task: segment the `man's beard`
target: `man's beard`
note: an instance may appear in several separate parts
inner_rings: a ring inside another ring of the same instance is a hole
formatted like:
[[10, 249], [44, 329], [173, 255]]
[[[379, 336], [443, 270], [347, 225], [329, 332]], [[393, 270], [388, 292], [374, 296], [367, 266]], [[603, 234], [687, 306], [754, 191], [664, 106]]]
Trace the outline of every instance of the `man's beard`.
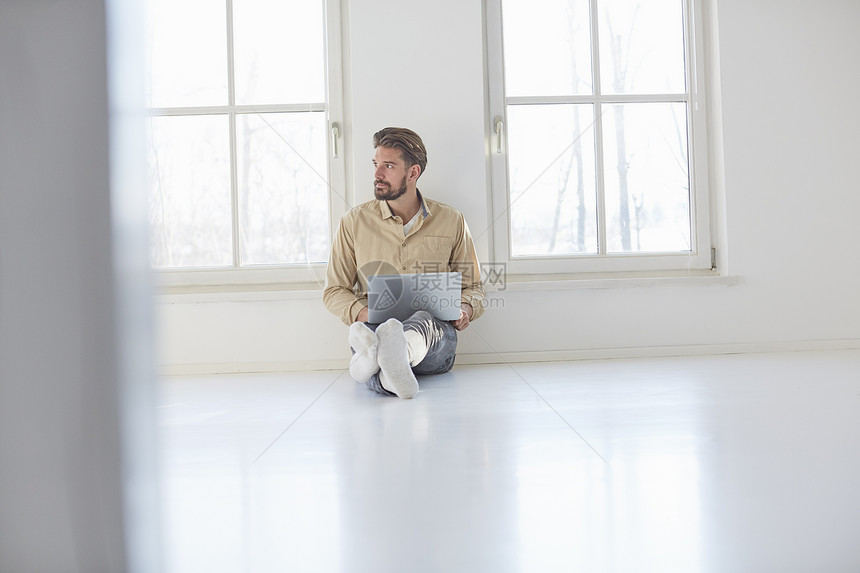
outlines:
[[[376, 199], [390, 201], [396, 200], [405, 194], [407, 190], [406, 177], [404, 176], [400, 186], [396, 189], [395, 189], [383, 181], [377, 179], [374, 183], [374, 194]], [[386, 187], [376, 187], [380, 182]]]

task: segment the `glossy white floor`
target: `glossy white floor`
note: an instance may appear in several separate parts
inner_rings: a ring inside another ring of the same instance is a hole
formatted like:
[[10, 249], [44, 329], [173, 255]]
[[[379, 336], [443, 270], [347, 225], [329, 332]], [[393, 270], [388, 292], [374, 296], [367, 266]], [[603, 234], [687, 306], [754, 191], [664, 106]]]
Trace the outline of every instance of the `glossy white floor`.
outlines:
[[421, 393], [409, 401], [375, 395], [342, 371], [165, 379], [161, 406], [162, 462], [167, 570], [172, 573], [267, 572], [355, 573], [650, 572], [850, 573], [860, 571], [860, 350], [660, 359], [456, 367], [450, 374], [421, 379]]

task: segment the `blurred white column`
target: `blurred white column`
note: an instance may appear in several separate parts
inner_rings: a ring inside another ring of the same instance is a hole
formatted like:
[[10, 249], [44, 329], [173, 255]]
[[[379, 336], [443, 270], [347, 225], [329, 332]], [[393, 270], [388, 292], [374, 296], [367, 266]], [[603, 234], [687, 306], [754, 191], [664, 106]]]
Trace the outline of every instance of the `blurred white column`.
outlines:
[[[112, 76], [109, 91], [107, 15], [104, 0], [5, 0], [0, 3], [0, 572], [113, 572], [155, 570], [158, 563], [154, 455], [152, 363], [143, 235], [134, 219], [145, 218], [145, 209], [132, 219], [112, 218], [112, 213], [126, 208], [137, 192], [123, 185], [134, 170], [134, 128], [119, 118], [128, 112]], [[142, 564], [141, 553], [148, 553], [148, 565]], [[111, 107], [121, 112], [111, 121]]]

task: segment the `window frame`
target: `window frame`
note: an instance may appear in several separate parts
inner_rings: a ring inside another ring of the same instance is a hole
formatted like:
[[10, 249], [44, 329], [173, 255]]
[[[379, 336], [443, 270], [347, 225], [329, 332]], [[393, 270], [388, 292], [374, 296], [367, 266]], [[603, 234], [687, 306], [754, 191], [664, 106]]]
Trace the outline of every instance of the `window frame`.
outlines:
[[190, 116], [197, 115], [227, 115], [229, 127], [231, 208], [232, 227], [231, 248], [232, 267], [153, 268], [157, 285], [179, 293], [183, 287], [212, 288], [287, 284], [299, 289], [317, 287], [323, 284], [327, 263], [261, 264], [239, 266], [240, 256], [237, 166], [236, 119], [238, 115], [260, 113], [323, 112], [328, 136], [326, 140], [329, 226], [329, 241], [332, 237], [342, 216], [348, 209], [349, 201], [346, 195], [346, 162], [344, 150], [344, 108], [341, 21], [341, 0], [322, 0], [325, 36], [325, 102], [290, 104], [236, 105], [235, 97], [233, 31], [233, 0], [225, 0], [226, 16], [227, 85], [228, 101], [226, 105], [191, 107], [146, 107], [145, 112], [148, 117]]
[[[497, 262], [506, 262], [508, 274], [517, 275], [613, 276], [630, 274], [635, 276], [686, 275], [712, 275], [716, 272], [711, 201], [709, 185], [709, 152], [706, 77], [707, 55], [705, 39], [704, 0], [683, 0], [686, 86], [686, 94], [649, 94], [645, 95], [601, 94], [541, 97], [506, 97], [503, 42], [502, 0], [485, 0], [485, 16], [487, 51], [489, 130], [487, 135], [490, 160], [491, 195], [492, 199], [491, 222], [493, 232], [491, 252]], [[649, 102], [683, 101], [687, 106], [687, 131], [690, 191], [691, 251], [666, 253], [606, 253], [606, 228], [602, 177], [598, 176], [598, 254], [580, 254], [513, 256], [510, 242], [511, 226], [509, 204], [511, 194], [508, 169], [507, 112], [509, 105], [541, 105], [587, 103], [595, 105], [595, 160], [598, 171], [602, 168], [602, 121], [599, 110], [602, 104]], [[589, 0], [593, 77], [599, 80], [596, 0]]]

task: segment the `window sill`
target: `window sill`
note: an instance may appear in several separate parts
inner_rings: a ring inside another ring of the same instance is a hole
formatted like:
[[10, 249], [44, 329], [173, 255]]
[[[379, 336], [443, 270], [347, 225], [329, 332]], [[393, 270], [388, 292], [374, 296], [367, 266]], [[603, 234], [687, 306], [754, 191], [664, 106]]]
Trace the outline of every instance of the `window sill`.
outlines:
[[[701, 271], [692, 273], [606, 274], [580, 275], [509, 275], [502, 280], [486, 285], [488, 292], [564, 291], [582, 289], [615, 289], [690, 286], [733, 286], [741, 283], [738, 276], [725, 276], [707, 271]], [[307, 300], [321, 301], [324, 283], [319, 282], [265, 283], [160, 285], [157, 291], [158, 302], [170, 304], [181, 303], [226, 302], [245, 302]]]
[[162, 286], [156, 290], [157, 302], [166, 303], [235, 302], [247, 302], [289, 300], [322, 300], [323, 284], [312, 282], [296, 283], [223, 284], [201, 285]]
[[207, 302], [230, 301], [287, 300], [320, 298], [325, 281], [325, 265], [308, 265], [304, 267], [284, 268], [216, 269], [208, 270], [178, 271], [162, 270], [154, 271], [154, 280], [159, 302]]
[[495, 292], [504, 291], [537, 291], [587, 289], [608, 289], [688, 286], [731, 286], [739, 284], [740, 280], [739, 276], [726, 276], [708, 271], [694, 271], [689, 273], [632, 273], [628, 274], [610, 273], [583, 275], [509, 275], [503, 285], [488, 285], [486, 290]]

